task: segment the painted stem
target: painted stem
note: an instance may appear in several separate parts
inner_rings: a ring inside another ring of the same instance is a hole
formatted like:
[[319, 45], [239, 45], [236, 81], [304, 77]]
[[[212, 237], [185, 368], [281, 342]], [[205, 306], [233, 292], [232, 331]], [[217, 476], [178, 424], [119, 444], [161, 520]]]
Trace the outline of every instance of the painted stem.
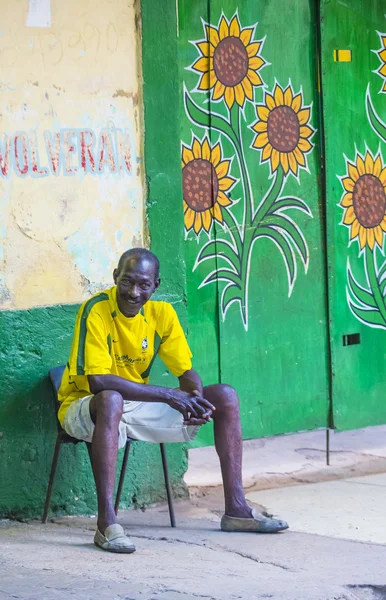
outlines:
[[375, 247], [372, 252], [367, 246], [365, 252], [366, 268], [368, 277], [371, 290], [379, 311], [386, 325], [386, 309], [385, 305], [378, 280], [376, 270], [376, 266]]
[[283, 168], [279, 166], [276, 172], [274, 181], [270, 189], [258, 208], [253, 218], [252, 225], [258, 227], [265, 217], [275, 202], [281, 194], [283, 187], [285, 181]]
[[223, 220], [227, 226], [230, 235], [235, 242], [236, 243], [237, 251], [240, 260], [242, 251], [242, 243], [238, 224], [233, 214], [228, 208], [224, 208], [222, 212]]

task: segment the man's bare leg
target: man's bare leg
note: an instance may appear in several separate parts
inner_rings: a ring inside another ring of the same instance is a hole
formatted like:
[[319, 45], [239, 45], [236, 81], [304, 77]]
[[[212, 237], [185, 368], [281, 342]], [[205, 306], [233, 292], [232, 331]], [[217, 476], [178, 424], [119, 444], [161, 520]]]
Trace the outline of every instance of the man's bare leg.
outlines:
[[251, 517], [251, 510], [246, 501], [242, 485], [242, 437], [238, 396], [235, 390], [230, 386], [220, 384], [204, 387], [203, 396], [217, 408], [213, 413], [215, 445], [220, 461], [223, 480], [225, 503], [225, 515], [243, 518]]
[[97, 524], [99, 531], [103, 534], [108, 526], [117, 522], [113, 502], [113, 496], [115, 483], [117, 454], [118, 448], [119, 424], [123, 410], [123, 400], [121, 395], [114, 391], [102, 391], [94, 396], [90, 403], [90, 413], [95, 426], [92, 442], [92, 464], [97, 493], [98, 505], [98, 519]]

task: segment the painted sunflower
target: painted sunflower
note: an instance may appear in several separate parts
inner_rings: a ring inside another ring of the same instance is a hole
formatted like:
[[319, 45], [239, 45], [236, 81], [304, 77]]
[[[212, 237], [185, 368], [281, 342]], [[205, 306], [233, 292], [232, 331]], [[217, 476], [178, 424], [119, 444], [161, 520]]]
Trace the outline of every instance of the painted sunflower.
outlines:
[[358, 238], [361, 250], [367, 245], [372, 251], [376, 242], [381, 249], [383, 244], [383, 232], [386, 232], [386, 168], [379, 153], [375, 158], [367, 151], [365, 157], [361, 157], [358, 152], [354, 163], [347, 161], [346, 175], [340, 179], [345, 192], [339, 205], [345, 210], [342, 223], [350, 229], [350, 239]]
[[386, 93], [386, 34], [379, 34], [380, 39], [381, 43], [381, 48], [377, 52], [381, 65], [376, 71], [384, 80], [381, 90], [381, 92]]
[[201, 74], [201, 78], [198, 86], [199, 90], [212, 90], [212, 100], [217, 101], [224, 97], [229, 110], [235, 102], [243, 108], [246, 97], [253, 102], [253, 87], [264, 85], [258, 71], [266, 64], [259, 54], [263, 44], [263, 40], [256, 41], [252, 39], [256, 27], [241, 28], [237, 13], [230, 22], [222, 15], [218, 28], [209, 25], [205, 25], [206, 38], [196, 44], [202, 56], [192, 65], [192, 69]]
[[231, 160], [222, 160], [222, 154], [219, 142], [211, 149], [207, 137], [201, 142], [194, 136], [191, 147], [182, 145], [182, 177], [184, 208], [184, 223], [187, 231], [193, 228], [197, 235], [203, 229], [208, 233], [214, 219], [220, 223], [223, 223], [222, 207], [228, 207], [231, 203], [225, 193], [232, 188], [236, 180], [228, 175]]
[[297, 176], [299, 166], [307, 169], [305, 157], [314, 147], [309, 140], [316, 131], [308, 124], [311, 116], [311, 106], [304, 107], [302, 91], [295, 96], [290, 84], [285, 90], [276, 84], [273, 93], [265, 92], [264, 102], [256, 107], [258, 119], [251, 127], [257, 134], [251, 146], [261, 151], [261, 162], [270, 161], [271, 173], [275, 172], [280, 164], [286, 175], [290, 170]]

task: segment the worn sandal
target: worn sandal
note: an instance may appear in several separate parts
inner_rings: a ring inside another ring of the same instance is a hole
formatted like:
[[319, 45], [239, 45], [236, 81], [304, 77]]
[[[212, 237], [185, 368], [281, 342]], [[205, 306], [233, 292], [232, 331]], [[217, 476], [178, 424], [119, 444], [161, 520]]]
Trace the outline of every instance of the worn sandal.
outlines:
[[121, 525], [117, 524], [112, 524], [106, 528], [104, 536], [97, 528], [94, 539], [94, 544], [103, 550], [116, 553], [131, 553], [135, 552], [136, 548], [134, 544], [130, 538], [126, 536]]
[[252, 517], [248, 518], [240, 518], [228, 516], [224, 514], [221, 520], [221, 530], [229, 532], [246, 532], [269, 533], [275, 533], [283, 530], [288, 529], [289, 525], [285, 521], [269, 518], [253, 509], [252, 510]]

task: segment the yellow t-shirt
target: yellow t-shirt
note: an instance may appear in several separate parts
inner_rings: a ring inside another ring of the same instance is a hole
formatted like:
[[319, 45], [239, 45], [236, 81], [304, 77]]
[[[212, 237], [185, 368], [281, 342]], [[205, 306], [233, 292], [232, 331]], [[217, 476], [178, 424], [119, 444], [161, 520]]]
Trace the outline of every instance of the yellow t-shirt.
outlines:
[[174, 376], [180, 376], [192, 367], [191, 359], [192, 355], [174, 308], [169, 303], [149, 300], [135, 317], [125, 317], [119, 310], [116, 299], [116, 286], [95, 295], [82, 305], [77, 315], [71, 353], [62, 380], [58, 395], [61, 404], [58, 415], [61, 424], [67, 409], [73, 401], [91, 394], [86, 375], [99, 374], [113, 374], [138, 383], [147, 383], [151, 368], [157, 353]]

